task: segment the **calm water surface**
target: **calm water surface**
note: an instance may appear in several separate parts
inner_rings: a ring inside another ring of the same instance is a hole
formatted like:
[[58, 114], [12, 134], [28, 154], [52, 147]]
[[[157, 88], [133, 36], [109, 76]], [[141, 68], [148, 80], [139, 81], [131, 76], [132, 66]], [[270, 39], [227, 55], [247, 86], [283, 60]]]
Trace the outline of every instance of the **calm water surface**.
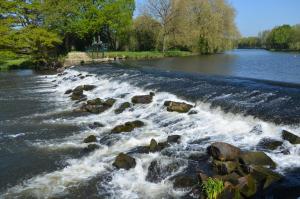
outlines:
[[[245, 150], [260, 150], [257, 145], [261, 139], [270, 138], [281, 140], [281, 130], [286, 129], [300, 136], [300, 55], [296, 53], [280, 53], [261, 50], [235, 50], [223, 54], [208, 56], [180, 58], [169, 58], [157, 60], [127, 61], [116, 63], [69, 68], [62, 76], [40, 74], [27, 70], [4, 72], [0, 74], [0, 198], [179, 198], [187, 192], [173, 190], [172, 177], [175, 173], [169, 174], [163, 182], [151, 183], [146, 180], [149, 165], [154, 160], [158, 160], [162, 166], [175, 162], [180, 164], [180, 173], [195, 167], [195, 163], [188, 158], [192, 155], [204, 156], [206, 147], [216, 141], [224, 141], [235, 145]], [[268, 198], [296, 198], [300, 196], [300, 146], [284, 142], [283, 148], [291, 152], [287, 156], [277, 151], [264, 151], [278, 164], [277, 171], [284, 175], [284, 180], [264, 193]], [[89, 99], [100, 98], [114, 98], [118, 101], [112, 108], [100, 115], [77, 115], [71, 111], [80, 105], [73, 102], [63, 92], [84, 84], [92, 84], [98, 87], [94, 90], [85, 93]], [[115, 170], [111, 164], [118, 153], [132, 151], [135, 147], [147, 145], [153, 137], [159, 141], [164, 141], [168, 135], [177, 134], [182, 136], [182, 144], [175, 144], [160, 153], [146, 154], [132, 154], [137, 161], [137, 166], [129, 171]], [[153, 103], [148, 105], [136, 106], [118, 115], [113, 112], [121, 103], [129, 101], [133, 95], [148, 94], [151, 90], [156, 92]], [[168, 113], [162, 105], [165, 100], [185, 101], [196, 105], [193, 109], [199, 113], [194, 115]], [[115, 125], [137, 119], [145, 121], [146, 127], [127, 134], [113, 135], [109, 133]], [[90, 134], [97, 135], [99, 149], [92, 153], [86, 154], [82, 149], [87, 146], [81, 141]], [[92, 129], [88, 126], [94, 122], [100, 122], [106, 126], [102, 128]]]

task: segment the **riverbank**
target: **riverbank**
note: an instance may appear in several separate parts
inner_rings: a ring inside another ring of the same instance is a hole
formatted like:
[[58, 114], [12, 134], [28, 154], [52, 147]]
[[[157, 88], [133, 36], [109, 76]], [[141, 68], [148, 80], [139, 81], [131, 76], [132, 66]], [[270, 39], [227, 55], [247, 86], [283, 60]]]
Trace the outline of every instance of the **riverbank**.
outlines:
[[[168, 57], [184, 57], [196, 55], [197, 54], [187, 51], [168, 51], [164, 52], [154, 51], [142, 51], [138, 52], [128, 51], [117, 51], [105, 52], [103, 55], [100, 51], [99, 53], [83, 52], [75, 51], [77, 52], [69, 52], [65, 57], [60, 59], [59, 61], [63, 67], [68, 67], [76, 65], [81, 65], [85, 64], [109, 62], [122, 59], [142, 60], [143, 59], [156, 59]], [[25, 64], [31, 60], [27, 57], [19, 57], [21, 58], [7, 59], [0, 63], [0, 70], [6, 70], [26, 68], [33, 68], [29, 64]]]
[[30, 59], [27, 57], [21, 57], [19, 58], [9, 59], [1, 60], [0, 65], [0, 71], [10, 70], [13, 69], [17, 68], [21, 68], [25, 67], [25, 63]]

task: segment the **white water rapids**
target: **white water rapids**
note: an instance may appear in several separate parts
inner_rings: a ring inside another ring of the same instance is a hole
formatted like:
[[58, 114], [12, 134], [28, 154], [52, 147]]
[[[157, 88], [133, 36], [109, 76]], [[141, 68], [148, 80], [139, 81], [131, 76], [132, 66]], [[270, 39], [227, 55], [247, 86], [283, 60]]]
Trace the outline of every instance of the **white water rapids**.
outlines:
[[[115, 114], [114, 110], [123, 102], [129, 102], [134, 95], [147, 94], [151, 91], [136, 87], [125, 81], [120, 82], [107, 76], [93, 74], [83, 79], [78, 77], [79, 72], [84, 76], [88, 72], [80, 72], [69, 68], [63, 76], [52, 75], [45, 77], [44, 81], [54, 85], [51, 89], [45, 88], [43, 92], [47, 91], [53, 95], [58, 104], [58, 110], [49, 110], [49, 113], [42, 113], [45, 115], [63, 111], [70, 111], [74, 109], [74, 104], [64, 92], [77, 86], [86, 84], [97, 85], [96, 89], [84, 93], [90, 100], [98, 97], [102, 99], [113, 98], [118, 100], [111, 109], [101, 114], [67, 118], [45, 119], [44, 123], [84, 125], [99, 122], [106, 126], [102, 128], [91, 129], [70, 135], [62, 139], [57, 139], [38, 141], [31, 143], [34, 147], [46, 150], [62, 150], [72, 148], [83, 148], [88, 145], [82, 142], [85, 137], [92, 134], [97, 136], [99, 140], [109, 133], [113, 126], [138, 119], [145, 122], [146, 126], [129, 133], [121, 133], [110, 146], [99, 144], [100, 148], [78, 159], [71, 159], [67, 160], [68, 165], [63, 169], [48, 173], [44, 173], [27, 180], [20, 184], [12, 187], [2, 194], [2, 198], [11, 198], [27, 196], [33, 196], [37, 198], [48, 198], [67, 195], [70, 189], [75, 188], [101, 174], [111, 173], [111, 181], [104, 183], [98, 182], [110, 194], [110, 198], [166, 198], [171, 197], [175, 198], [185, 195], [184, 191], [173, 190], [172, 180], [167, 178], [159, 183], [152, 183], [145, 180], [150, 162], [155, 159], [162, 159], [162, 161], [172, 161], [176, 158], [164, 156], [159, 153], [141, 154], [132, 154], [137, 162], [136, 167], [128, 171], [124, 170], [115, 170], [111, 163], [119, 152], [126, 152], [138, 146], [148, 145], [152, 138], [161, 141], [165, 141], [168, 135], [181, 135], [181, 144], [173, 144], [170, 148], [174, 150], [177, 155], [178, 159], [186, 157], [194, 153], [204, 153], [207, 146], [215, 141], [221, 141], [229, 143], [244, 149], [254, 149], [262, 138], [273, 138], [281, 141], [281, 132], [284, 128], [300, 136], [300, 128], [296, 126], [282, 126], [260, 120], [252, 117], [229, 113], [225, 114], [221, 109], [211, 109], [209, 104], [198, 102], [193, 110], [197, 111], [197, 114], [192, 115], [167, 112], [163, 104], [165, 100], [185, 101], [170, 93], [164, 92], [156, 92], [152, 103], [147, 105], [136, 105], [120, 114]], [[284, 174], [286, 168], [300, 167], [300, 146], [284, 141], [284, 147], [289, 150], [291, 154], [285, 155], [276, 151], [267, 154], [278, 164], [277, 170]], [[208, 138], [198, 146], [190, 148], [192, 141]], [[260, 133], [253, 133], [254, 128], [259, 129]], [[187, 165], [183, 164], [177, 173]], [[37, 117], [37, 114], [29, 117]], [[193, 104], [194, 102], [184, 101]], [[98, 193], [103, 192], [102, 188]]]

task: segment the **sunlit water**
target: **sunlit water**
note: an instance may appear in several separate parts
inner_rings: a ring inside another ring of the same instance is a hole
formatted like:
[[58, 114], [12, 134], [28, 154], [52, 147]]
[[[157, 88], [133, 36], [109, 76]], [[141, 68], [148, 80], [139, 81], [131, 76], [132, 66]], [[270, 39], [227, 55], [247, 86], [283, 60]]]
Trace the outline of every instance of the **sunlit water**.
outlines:
[[[263, 51], [237, 51], [217, 56], [215, 61], [212, 56], [202, 58], [169, 59], [146, 61], [129, 61], [117, 63], [67, 69], [64, 76], [35, 74], [31, 71], [18, 71], [0, 74], [0, 198], [124, 198], [179, 198], [188, 192], [173, 189], [172, 176], [183, 171], [191, 164], [190, 154], [204, 155], [207, 146], [214, 141], [224, 141], [245, 149], [255, 150], [259, 141], [266, 137], [281, 140], [281, 129], [287, 129], [300, 136], [300, 81], [296, 77], [300, 71], [297, 54], [272, 53]], [[280, 198], [300, 196], [300, 146], [284, 142], [284, 148], [290, 151], [289, 156], [275, 151], [266, 151], [278, 165], [277, 171], [285, 176], [284, 180], [268, 195]], [[89, 99], [100, 98], [114, 98], [118, 101], [111, 109], [99, 115], [88, 115], [80, 116], [70, 112], [79, 105], [71, 101], [64, 91], [83, 84], [92, 84], [98, 86], [94, 91], [85, 92]], [[141, 154], [131, 153], [137, 162], [136, 167], [128, 171], [117, 170], [112, 166], [115, 156], [121, 152], [129, 152], [137, 146], [148, 145], [152, 138], [164, 142], [168, 135], [182, 135], [181, 144], [175, 144], [159, 153]], [[157, 159], [163, 164], [176, 161], [180, 164], [179, 169], [158, 183], [147, 182], [146, 177], [150, 163]], [[148, 105], [137, 105], [118, 115], [113, 112], [121, 103], [129, 101], [133, 95], [146, 94], [154, 90], [156, 94], [152, 103]], [[162, 103], [166, 100], [183, 101], [194, 104], [197, 114], [191, 115], [167, 112]], [[136, 119], [144, 121], [146, 126], [131, 132], [112, 136], [109, 132], [116, 125]], [[89, 154], [83, 153], [82, 149], [87, 146], [81, 141], [90, 134], [97, 135], [100, 148]], [[87, 126], [95, 121], [103, 123], [105, 127], [92, 130]], [[232, 59], [222, 66], [232, 68], [219, 70], [223, 59]], [[80, 79], [79, 74], [90, 76]], [[212, 63], [212, 70], [208, 68], [208, 63]], [[269, 65], [263, 61], [267, 57]], [[270, 70], [271, 65], [277, 69]], [[253, 60], [256, 55], [257, 63]]]

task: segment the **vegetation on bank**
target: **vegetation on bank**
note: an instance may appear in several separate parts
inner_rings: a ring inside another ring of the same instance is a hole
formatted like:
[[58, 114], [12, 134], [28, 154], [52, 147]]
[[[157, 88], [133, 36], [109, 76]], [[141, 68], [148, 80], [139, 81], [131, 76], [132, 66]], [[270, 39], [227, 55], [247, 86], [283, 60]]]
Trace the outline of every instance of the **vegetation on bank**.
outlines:
[[[135, 18], [133, 16], [135, 5], [135, 0], [115, 0], [107, 1], [97, 0], [91, 1], [71, 0], [47, 0], [43, 1], [33, 0], [23, 1], [11, 0], [9, 1], [0, 1], [0, 55], [4, 56], [8, 52], [17, 57], [26, 56], [30, 57], [31, 61], [37, 65], [57, 64], [57, 60], [59, 56], [66, 54], [72, 50], [83, 51], [91, 47], [93, 43], [102, 42], [109, 51], [141, 51], [140, 53], [124, 52], [129, 57], [162, 57], [153, 51], [164, 52], [163, 56], [177, 56], [183, 53], [176, 54], [173, 50], [187, 51], [205, 54], [221, 52], [234, 47], [235, 41], [239, 35], [234, 22], [235, 10], [224, 0], [147, 0], [145, 4], [145, 11]], [[143, 51], [151, 51], [145, 55]]]
[[[132, 59], [151, 59], [155, 58], [174, 57], [182, 57], [195, 55], [195, 54], [189, 51], [181, 51], [177, 50], [179, 51], [167, 51], [163, 52], [159, 51], [114, 51], [106, 52], [104, 53], [104, 57], [113, 58], [117, 57], [121, 58]], [[89, 52], [89, 56], [93, 58], [101, 58], [103, 57], [101, 52], [97, 53], [93, 53]]]
[[282, 51], [300, 51], [300, 25], [291, 26], [289, 25], [283, 25], [274, 28], [271, 30], [264, 31], [259, 34], [259, 36], [255, 37], [248, 37], [240, 39], [239, 42], [238, 47], [241, 48], [262, 48], [277, 51], [275, 50]]

